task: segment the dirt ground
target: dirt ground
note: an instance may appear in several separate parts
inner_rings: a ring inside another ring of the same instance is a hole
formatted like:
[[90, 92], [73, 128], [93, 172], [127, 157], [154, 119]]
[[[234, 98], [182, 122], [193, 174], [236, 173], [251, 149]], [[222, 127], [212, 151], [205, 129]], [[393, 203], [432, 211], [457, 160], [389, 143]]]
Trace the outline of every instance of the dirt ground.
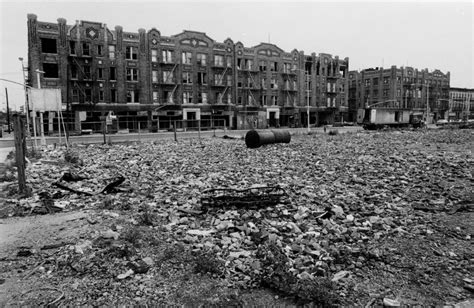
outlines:
[[[121, 190], [112, 194], [79, 195], [63, 192], [57, 200], [68, 203], [63, 211], [42, 215], [31, 213], [45, 206], [51, 212], [51, 199], [41, 201], [35, 197], [19, 202], [8, 199], [0, 208], [0, 243], [0, 306], [77, 306], [162, 305], [236, 307], [261, 306], [282, 306], [291, 307], [304, 305], [354, 307], [474, 307], [474, 239], [472, 131], [449, 134], [442, 132], [363, 133], [350, 136], [310, 136], [319, 146], [311, 146], [304, 135], [289, 145], [268, 146], [259, 151], [244, 152], [238, 140], [211, 140], [200, 143], [90, 147], [78, 149], [86, 163], [76, 168], [64, 161], [59, 151], [49, 153], [29, 168], [32, 190], [54, 192], [49, 185], [67, 170], [81, 170], [84, 174], [108, 176], [114, 168], [126, 170], [129, 179]], [[248, 185], [263, 180], [286, 183], [292, 201], [256, 210], [242, 209], [210, 210], [201, 214], [196, 195], [208, 183], [237, 183]], [[289, 288], [292, 276], [300, 278], [306, 274], [314, 284]], [[264, 237], [248, 229], [257, 227], [264, 231], [264, 223], [269, 231]], [[195, 167], [202, 157], [211, 157], [206, 167]], [[92, 179], [86, 184], [95, 189], [104, 183]], [[319, 234], [315, 241], [306, 241], [304, 235]], [[228, 167], [243, 157], [241, 167]], [[164, 162], [159, 166], [155, 157], [160, 157]], [[258, 271], [259, 283], [252, 280]], [[296, 275], [281, 272], [301, 271]], [[225, 251], [229, 242], [233, 248]], [[308, 253], [304, 246], [312, 247]]]

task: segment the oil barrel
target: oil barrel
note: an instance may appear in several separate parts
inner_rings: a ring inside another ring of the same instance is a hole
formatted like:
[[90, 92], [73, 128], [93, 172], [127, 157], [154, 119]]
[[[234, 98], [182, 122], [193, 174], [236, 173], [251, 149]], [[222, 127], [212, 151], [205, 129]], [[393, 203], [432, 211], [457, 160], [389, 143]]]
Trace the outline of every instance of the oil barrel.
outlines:
[[245, 140], [246, 146], [249, 148], [257, 148], [261, 146], [266, 144], [281, 143], [288, 143], [292, 140], [289, 131], [277, 130], [265, 131], [261, 131], [251, 130], [246, 133]]

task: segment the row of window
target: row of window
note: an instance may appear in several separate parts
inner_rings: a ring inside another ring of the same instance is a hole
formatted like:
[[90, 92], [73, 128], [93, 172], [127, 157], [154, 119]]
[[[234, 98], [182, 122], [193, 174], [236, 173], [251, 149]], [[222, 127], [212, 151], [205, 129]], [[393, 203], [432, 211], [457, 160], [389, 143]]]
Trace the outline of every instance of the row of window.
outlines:
[[[42, 38], [42, 53], [57, 53], [56, 39]], [[232, 57], [221, 55], [214, 55], [214, 66], [225, 67], [223, 66], [232, 67]], [[275, 72], [278, 71], [278, 62], [260, 60], [258, 68], [262, 72], [267, 70]], [[243, 70], [254, 70], [254, 61], [251, 59], [237, 58], [237, 68]], [[138, 60], [138, 47], [132, 46], [126, 46], [125, 51], [125, 58], [129, 60]], [[162, 63], [175, 63], [174, 54], [174, 50], [162, 50]], [[191, 65], [193, 60], [193, 53], [188, 51], [182, 51], [181, 64]], [[203, 53], [196, 53], [196, 63], [199, 65], [204, 66], [208, 65], [207, 54]], [[295, 73], [298, 65], [289, 63], [282, 63], [282, 71], [285, 73]], [[84, 42], [80, 44], [83, 56], [92, 56], [91, 43]], [[70, 54], [75, 55], [77, 54], [79, 47], [76, 41], [69, 41]], [[116, 52], [115, 45], [108, 45], [108, 55], [110, 59], [116, 59]], [[151, 49], [151, 62], [159, 62], [158, 49]], [[105, 56], [103, 45], [95, 45], [95, 55], [100, 56]]]
[[[194, 101], [194, 96], [192, 92], [186, 91], [182, 93], [182, 104], [191, 104], [195, 103], [204, 104], [208, 104], [208, 92], [199, 92], [197, 96], [197, 101]], [[77, 88], [72, 90], [72, 102], [77, 104], [80, 100], [80, 96], [84, 96], [84, 103], [92, 103], [92, 89], [86, 89], [82, 90], [82, 95], [80, 95], [81, 91]], [[277, 105], [278, 101], [278, 96], [270, 95], [271, 96], [261, 95], [258, 102], [262, 105]], [[219, 92], [216, 96], [216, 103], [221, 104], [232, 104], [232, 95], [229, 93]], [[127, 90], [126, 101], [128, 103], [139, 103], [139, 90]], [[175, 99], [172, 91], [163, 91], [163, 100], [171, 104], [175, 104]], [[110, 103], [117, 103], [117, 89], [110, 89]], [[286, 104], [291, 104], [295, 103], [295, 96], [287, 95], [283, 98]], [[98, 93], [98, 102], [104, 102], [104, 90], [100, 89]], [[246, 101], [251, 104], [255, 104], [256, 102], [255, 96], [249, 94]], [[159, 94], [155, 90], [152, 94], [154, 103], [158, 103], [159, 99]], [[328, 107], [331, 107], [330, 101], [335, 104], [335, 98], [328, 98]], [[243, 96], [239, 96], [236, 104], [242, 104]]]

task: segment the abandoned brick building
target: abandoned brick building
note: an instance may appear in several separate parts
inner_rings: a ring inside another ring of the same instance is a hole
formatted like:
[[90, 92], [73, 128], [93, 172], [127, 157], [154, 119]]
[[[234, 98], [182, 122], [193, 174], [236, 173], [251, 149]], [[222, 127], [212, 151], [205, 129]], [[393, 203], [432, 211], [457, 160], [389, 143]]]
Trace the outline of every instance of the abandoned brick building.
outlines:
[[430, 119], [433, 121], [446, 118], [449, 108], [450, 73], [443, 73], [436, 69], [431, 72], [428, 69], [420, 70], [410, 67], [400, 67], [392, 66], [389, 68], [376, 68], [366, 69], [359, 71], [350, 71], [348, 75], [349, 81], [349, 96], [348, 101], [350, 112], [350, 120], [360, 122], [363, 114], [356, 111], [369, 106], [380, 106], [384, 105], [409, 110], [414, 114], [418, 113], [424, 115], [427, 109], [430, 114]]
[[[307, 54], [296, 49], [287, 53], [274, 44], [263, 43], [250, 48], [229, 38], [222, 42], [217, 42], [202, 32], [187, 31], [171, 36], [164, 36], [156, 29], [125, 32], [120, 25], [111, 30], [104, 23], [80, 21], [68, 26], [65, 19], [59, 18], [56, 23], [38, 21], [36, 15], [30, 13], [27, 17], [28, 23], [28, 81], [33, 88], [38, 86], [36, 77], [40, 78], [41, 86], [47, 88], [60, 88], [64, 112], [70, 130], [92, 129], [98, 131], [105, 116], [113, 114], [117, 119], [114, 123], [118, 129], [168, 129], [176, 120], [177, 125], [183, 125], [183, 120], [202, 120], [201, 126], [223, 126], [240, 129], [286, 126], [306, 126], [308, 108], [311, 125], [319, 125], [348, 119], [348, 79], [349, 59], [322, 53]], [[37, 76], [37, 69], [44, 72]]]

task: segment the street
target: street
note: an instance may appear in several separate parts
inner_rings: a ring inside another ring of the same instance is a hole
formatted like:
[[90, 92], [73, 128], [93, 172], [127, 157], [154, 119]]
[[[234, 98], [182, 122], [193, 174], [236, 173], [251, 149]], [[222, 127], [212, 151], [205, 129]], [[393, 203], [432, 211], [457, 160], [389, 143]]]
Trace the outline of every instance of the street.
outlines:
[[[159, 133], [140, 133], [118, 134], [106, 135], [107, 142], [115, 143], [119, 142], [136, 141], [140, 142], [145, 141], [150, 141], [174, 138], [174, 132], [161, 132]], [[200, 137], [207, 138], [214, 136], [219, 137], [223, 137], [224, 135], [244, 137], [248, 130], [218, 130], [200, 131]], [[102, 143], [105, 137], [101, 134], [94, 134], [92, 135], [71, 136], [69, 139], [70, 143], [75, 144], [87, 144]], [[177, 131], [177, 139], [186, 138], [199, 138], [199, 131]], [[362, 130], [362, 127], [356, 126], [347, 126], [345, 127], [340, 127], [328, 128], [328, 132], [331, 130], [336, 130], [342, 133], [358, 131]], [[14, 148], [14, 141], [13, 136], [9, 138], [0, 139], [0, 148]], [[286, 128], [280, 130], [289, 130], [292, 135], [305, 134], [307, 133], [307, 128]], [[46, 145], [59, 144], [59, 137], [45, 137]], [[311, 133], [324, 133], [323, 127], [319, 127], [317, 128], [311, 128]], [[38, 146], [41, 145], [40, 137], [37, 137], [37, 142]], [[0, 156], [0, 161], [3, 161], [2, 156]], [[62, 138], [62, 142], [64, 142], [64, 138]], [[28, 144], [31, 145], [30, 140]]]

